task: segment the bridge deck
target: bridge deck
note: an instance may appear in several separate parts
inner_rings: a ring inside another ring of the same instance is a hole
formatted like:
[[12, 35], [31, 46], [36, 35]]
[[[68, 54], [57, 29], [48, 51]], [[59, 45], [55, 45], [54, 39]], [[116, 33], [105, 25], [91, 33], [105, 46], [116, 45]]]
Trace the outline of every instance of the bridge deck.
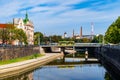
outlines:
[[39, 45], [42, 47], [99, 47], [103, 45], [99, 43], [76, 43], [73, 45], [57, 45], [59, 44], [51, 45], [52, 44], [46, 45]]

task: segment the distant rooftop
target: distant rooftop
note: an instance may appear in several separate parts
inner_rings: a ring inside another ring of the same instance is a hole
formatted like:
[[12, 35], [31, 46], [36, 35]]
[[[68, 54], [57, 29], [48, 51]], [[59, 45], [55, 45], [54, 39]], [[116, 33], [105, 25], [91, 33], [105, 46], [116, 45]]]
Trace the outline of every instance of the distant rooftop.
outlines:
[[2, 28], [13, 27], [13, 24], [5, 24], [1, 23], [3, 24], [0, 23], [0, 28]]
[[0, 28], [6, 28], [7, 24], [0, 24]]

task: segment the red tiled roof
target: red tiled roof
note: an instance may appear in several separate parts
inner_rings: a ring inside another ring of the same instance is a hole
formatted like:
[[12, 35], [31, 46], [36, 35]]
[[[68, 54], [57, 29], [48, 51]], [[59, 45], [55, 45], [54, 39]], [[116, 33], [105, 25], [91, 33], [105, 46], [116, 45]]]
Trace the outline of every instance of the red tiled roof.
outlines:
[[0, 28], [6, 28], [6, 25], [8, 24], [0, 24]]
[[0, 24], [0, 28], [2, 28], [13, 27], [13, 24]]

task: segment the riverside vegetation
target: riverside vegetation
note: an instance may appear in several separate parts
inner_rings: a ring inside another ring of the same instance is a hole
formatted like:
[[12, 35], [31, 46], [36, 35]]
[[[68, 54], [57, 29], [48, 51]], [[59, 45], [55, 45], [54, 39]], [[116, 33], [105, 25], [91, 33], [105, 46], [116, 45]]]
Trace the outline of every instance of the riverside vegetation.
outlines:
[[0, 61], [0, 65], [3, 65], [12, 63], [19, 62], [27, 60], [34, 59], [45, 55], [36, 53], [32, 55], [19, 58], [12, 59], [10, 60], [6, 60]]

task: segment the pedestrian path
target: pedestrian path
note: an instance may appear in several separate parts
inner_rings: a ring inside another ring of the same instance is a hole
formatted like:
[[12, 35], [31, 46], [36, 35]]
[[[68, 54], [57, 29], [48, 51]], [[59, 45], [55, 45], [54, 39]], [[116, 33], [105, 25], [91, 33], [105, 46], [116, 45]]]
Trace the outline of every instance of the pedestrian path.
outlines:
[[27, 71], [32, 70], [45, 64], [47, 64], [47, 63], [52, 61], [55, 60], [55, 59], [63, 56], [63, 54], [57, 53], [50, 53], [48, 54], [47, 54], [44, 56], [37, 58], [33, 59], [20, 62], [18, 62], [10, 64], [0, 66], [0, 78], [8, 76], [12, 76], [13, 75], [22, 73]]

